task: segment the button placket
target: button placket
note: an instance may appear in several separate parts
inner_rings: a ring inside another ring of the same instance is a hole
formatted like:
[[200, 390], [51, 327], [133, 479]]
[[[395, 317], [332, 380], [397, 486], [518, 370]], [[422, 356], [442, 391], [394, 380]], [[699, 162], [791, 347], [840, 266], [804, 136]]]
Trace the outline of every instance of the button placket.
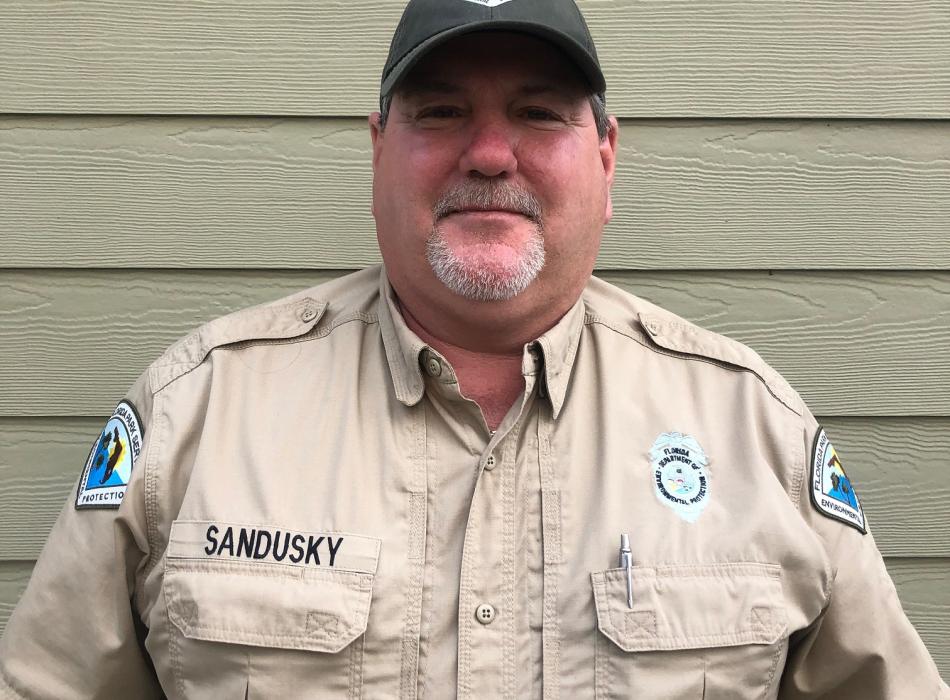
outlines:
[[554, 455], [551, 443], [553, 424], [547, 412], [543, 411], [539, 414], [537, 427], [539, 480], [541, 487], [543, 561], [542, 658], [543, 698], [559, 698], [557, 671], [560, 663], [561, 643], [560, 620], [558, 616], [559, 583], [562, 556], [561, 547], [561, 495], [554, 469]]
[[[497, 608], [484, 600], [485, 595], [495, 597], [505, 610], [514, 610], [515, 590], [515, 486], [513, 469], [504, 469], [490, 479], [485, 473], [478, 479], [470, 510], [464, 545], [461, 575], [459, 619], [458, 698], [506, 696], [515, 683], [517, 647], [513, 615], [499, 617]], [[488, 458], [493, 456], [496, 466], [502, 462], [512, 465], [521, 427], [519, 418], [496, 444], [490, 442], [480, 462], [488, 472]], [[491, 514], [500, 508], [503, 515], [500, 520]], [[501, 672], [486, 675], [484, 671], [490, 667]], [[489, 528], [494, 536], [484, 538], [483, 533]], [[498, 621], [489, 630], [486, 625]], [[483, 607], [490, 605], [492, 612]]]

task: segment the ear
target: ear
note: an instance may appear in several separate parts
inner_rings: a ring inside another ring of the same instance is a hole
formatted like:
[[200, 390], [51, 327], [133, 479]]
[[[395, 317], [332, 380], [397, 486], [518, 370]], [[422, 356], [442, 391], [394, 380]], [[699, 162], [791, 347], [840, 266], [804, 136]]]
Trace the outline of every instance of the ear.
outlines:
[[368, 120], [370, 131], [373, 154], [372, 159], [372, 166], [375, 173], [382, 146], [384, 136], [383, 131], [380, 127], [380, 112], [374, 112], [369, 115]]
[[618, 121], [614, 116], [610, 116], [608, 132], [604, 139], [600, 143], [600, 154], [605, 173], [607, 188], [607, 193], [605, 209], [605, 223], [610, 221], [612, 214], [612, 206], [611, 191], [615, 176], [619, 127]]

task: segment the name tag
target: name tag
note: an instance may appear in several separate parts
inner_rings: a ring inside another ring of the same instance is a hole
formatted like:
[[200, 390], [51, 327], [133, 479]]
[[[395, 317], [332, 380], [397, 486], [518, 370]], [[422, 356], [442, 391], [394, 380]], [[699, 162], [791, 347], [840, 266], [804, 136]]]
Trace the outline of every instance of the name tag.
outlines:
[[171, 527], [168, 557], [178, 559], [215, 559], [257, 561], [303, 567], [329, 568], [355, 572], [375, 574], [378, 562], [381, 540], [377, 538], [341, 532], [306, 532], [276, 526], [235, 524], [218, 521], [174, 521]]

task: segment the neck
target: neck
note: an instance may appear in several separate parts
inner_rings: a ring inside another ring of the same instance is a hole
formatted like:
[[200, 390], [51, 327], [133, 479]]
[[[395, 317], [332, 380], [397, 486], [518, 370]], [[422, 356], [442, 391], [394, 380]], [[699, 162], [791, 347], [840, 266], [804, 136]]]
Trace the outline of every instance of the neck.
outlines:
[[522, 349], [498, 353], [465, 349], [446, 340], [423, 326], [400, 300], [399, 309], [408, 327], [425, 342], [445, 357], [454, 368], [462, 395], [476, 402], [481, 410], [489, 430], [496, 430], [512, 405], [520, 396], [524, 388], [524, 379], [522, 375]]

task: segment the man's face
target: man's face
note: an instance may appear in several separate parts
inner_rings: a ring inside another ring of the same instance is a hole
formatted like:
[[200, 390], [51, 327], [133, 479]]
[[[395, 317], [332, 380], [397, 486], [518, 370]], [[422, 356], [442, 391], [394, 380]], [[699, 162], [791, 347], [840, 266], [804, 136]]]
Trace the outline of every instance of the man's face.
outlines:
[[603, 142], [599, 138], [584, 84], [575, 68], [555, 47], [534, 38], [516, 34], [485, 33], [462, 36], [432, 51], [401, 84], [393, 99], [386, 130], [380, 131], [377, 114], [370, 118], [374, 152], [373, 208], [380, 247], [393, 287], [411, 308], [426, 304], [446, 313], [465, 314], [477, 307], [557, 308], [562, 314], [576, 300], [594, 266], [603, 228], [611, 213], [609, 191], [614, 169], [616, 129]]

